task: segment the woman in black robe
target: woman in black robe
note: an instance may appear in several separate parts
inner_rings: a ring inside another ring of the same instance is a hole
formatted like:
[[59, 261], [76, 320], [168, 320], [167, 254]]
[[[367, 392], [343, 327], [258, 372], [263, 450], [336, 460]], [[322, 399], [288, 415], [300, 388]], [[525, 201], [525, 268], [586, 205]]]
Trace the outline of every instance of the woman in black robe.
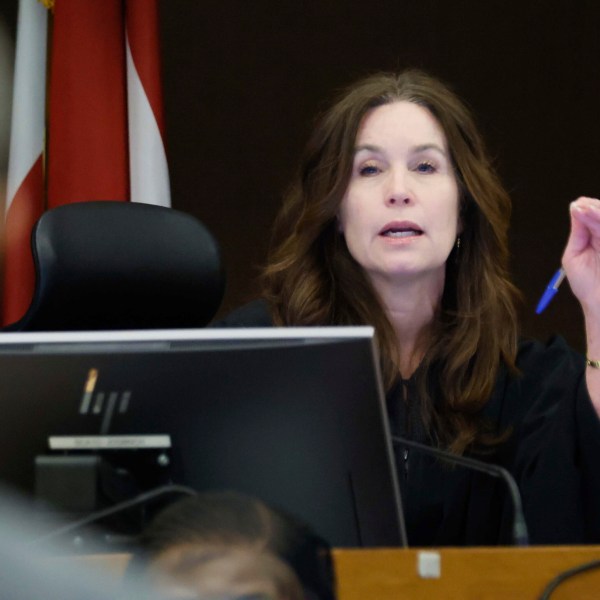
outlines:
[[[562, 265], [585, 314], [588, 358], [576, 354], [559, 337], [546, 344], [520, 339], [515, 306], [516, 291], [508, 275], [507, 234], [511, 200], [499, 181], [469, 111], [447, 86], [420, 71], [375, 75], [350, 87], [321, 119], [312, 133], [295, 182], [289, 189], [275, 227], [273, 247], [264, 274], [262, 299], [235, 312], [219, 324], [225, 326], [373, 325], [378, 341], [393, 434], [503, 466], [511, 472], [519, 485], [532, 543], [600, 543], [600, 418], [600, 200], [581, 197], [570, 205], [571, 230]], [[503, 482], [477, 472], [449, 467], [398, 444], [396, 454], [410, 545], [462, 545], [510, 543], [511, 506]]]

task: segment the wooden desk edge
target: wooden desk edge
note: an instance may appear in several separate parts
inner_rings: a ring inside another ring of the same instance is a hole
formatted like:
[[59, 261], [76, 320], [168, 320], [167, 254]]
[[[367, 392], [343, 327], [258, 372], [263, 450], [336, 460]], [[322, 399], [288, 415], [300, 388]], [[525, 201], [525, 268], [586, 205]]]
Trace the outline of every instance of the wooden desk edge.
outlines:
[[[517, 599], [537, 599], [547, 583], [560, 573], [577, 565], [600, 559], [600, 546], [537, 546], [528, 548], [496, 547], [397, 549], [388, 548], [368, 549], [335, 549], [333, 553], [338, 580], [339, 600], [362, 600], [366, 597], [381, 600], [409, 598], [415, 600], [438, 598]], [[553, 600], [563, 598], [600, 598], [600, 570], [595, 570], [568, 581], [553, 596]], [[431, 579], [422, 578], [418, 572], [419, 558], [423, 552], [438, 554], [440, 566], [440, 577]]]

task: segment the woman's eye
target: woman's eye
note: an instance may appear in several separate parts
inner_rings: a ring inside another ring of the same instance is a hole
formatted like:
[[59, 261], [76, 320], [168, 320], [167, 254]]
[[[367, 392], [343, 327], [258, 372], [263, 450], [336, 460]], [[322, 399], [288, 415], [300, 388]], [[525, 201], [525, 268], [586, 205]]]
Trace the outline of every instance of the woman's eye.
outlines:
[[436, 172], [436, 168], [435, 165], [429, 162], [423, 161], [425, 162], [419, 162], [417, 165], [415, 170], [420, 173], [432, 173]]
[[370, 164], [366, 164], [359, 168], [359, 174], [362, 176], [370, 176], [375, 175], [381, 171], [377, 165]]

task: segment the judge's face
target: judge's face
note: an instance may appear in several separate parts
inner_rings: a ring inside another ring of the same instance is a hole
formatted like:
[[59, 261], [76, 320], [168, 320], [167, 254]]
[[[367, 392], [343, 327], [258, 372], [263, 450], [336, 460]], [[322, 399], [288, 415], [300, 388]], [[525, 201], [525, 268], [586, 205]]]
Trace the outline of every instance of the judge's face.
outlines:
[[429, 280], [443, 289], [445, 263], [452, 249], [459, 231], [459, 193], [444, 134], [437, 121], [425, 108], [406, 101], [398, 101], [374, 109], [365, 116], [357, 134], [352, 174], [338, 214], [340, 231], [344, 236], [349, 252], [362, 267], [375, 285], [383, 281], [399, 281], [417, 278]]

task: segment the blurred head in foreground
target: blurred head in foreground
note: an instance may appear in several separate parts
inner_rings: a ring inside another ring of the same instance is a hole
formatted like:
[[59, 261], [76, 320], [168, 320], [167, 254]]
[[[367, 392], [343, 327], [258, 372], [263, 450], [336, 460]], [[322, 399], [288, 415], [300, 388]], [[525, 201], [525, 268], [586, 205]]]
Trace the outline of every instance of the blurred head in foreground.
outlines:
[[329, 546], [305, 524], [292, 517], [271, 508], [255, 498], [231, 492], [213, 492], [183, 499], [171, 505], [156, 516], [142, 536], [142, 546], [151, 570], [163, 572], [171, 579], [181, 574], [181, 581], [186, 584], [197, 575], [202, 587], [217, 573], [233, 583], [247, 580], [247, 576], [251, 574], [265, 582], [270, 577], [275, 590], [285, 591], [286, 595], [275, 595], [275, 598], [294, 598], [291, 574], [297, 577], [304, 591], [304, 597], [319, 600], [331, 600], [335, 597], [333, 568]]
[[204, 547], [200, 544], [183, 544], [161, 553], [152, 564], [150, 578], [157, 586], [157, 591], [164, 593], [169, 598], [195, 598], [211, 600], [232, 599], [243, 600], [301, 600], [305, 598], [301, 584], [292, 569], [283, 561], [269, 552], [257, 552], [244, 548]]

